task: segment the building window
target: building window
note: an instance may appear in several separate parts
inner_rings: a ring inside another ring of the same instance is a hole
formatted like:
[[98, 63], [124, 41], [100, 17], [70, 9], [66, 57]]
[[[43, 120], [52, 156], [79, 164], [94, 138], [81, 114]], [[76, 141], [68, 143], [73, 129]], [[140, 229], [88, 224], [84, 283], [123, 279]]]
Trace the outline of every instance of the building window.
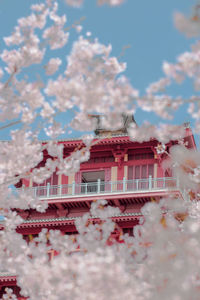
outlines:
[[97, 192], [98, 188], [98, 179], [100, 179], [100, 191], [104, 191], [105, 189], [105, 171], [103, 170], [99, 170], [101, 171], [92, 171], [82, 172], [81, 183], [85, 183], [85, 184], [81, 186], [81, 193], [92, 193]]
[[90, 164], [97, 163], [101, 163], [114, 162], [114, 157], [112, 156], [108, 156], [104, 157], [95, 157], [91, 158], [86, 162], [83, 163]]
[[172, 171], [170, 169], [166, 169], [165, 172], [165, 177], [172, 177]]
[[48, 179], [44, 180], [41, 184], [36, 184], [38, 183], [33, 182], [33, 187], [37, 187], [37, 196], [46, 196], [47, 194], [47, 190], [46, 186], [49, 185], [49, 192], [48, 190], [49, 195], [57, 195], [58, 189], [58, 176], [55, 171]]
[[45, 186], [49, 183], [51, 186], [54, 185], [58, 185], [58, 174], [57, 176], [56, 172], [55, 172], [51, 175], [52, 176], [42, 182], [41, 184], [36, 184], [38, 183], [33, 182], [33, 186]]
[[139, 160], [150, 159], [154, 159], [154, 154], [150, 152], [151, 153], [132, 153], [128, 154], [128, 158], [129, 162], [131, 160]]
[[111, 151], [99, 151], [97, 152], [92, 152], [91, 155], [90, 159], [86, 162], [82, 163], [84, 164], [105, 163], [114, 162], [115, 160]]
[[129, 166], [128, 169], [128, 180], [131, 182], [128, 182], [128, 188], [131, 189], [147, 189], [149, 186], [149, 181], [147, 180], [151, 175], [153, 179], [154, 171], [154, 165], [152, 164], [148, 164], [146, 165], [141, 165]]
[[149, 178], [150, 174], [153, 178], [154, 165], [153, 164], [149, 164], [147, 165], [141, 165], [129, 166], [128, 169], [128, 179], [142, 179]]

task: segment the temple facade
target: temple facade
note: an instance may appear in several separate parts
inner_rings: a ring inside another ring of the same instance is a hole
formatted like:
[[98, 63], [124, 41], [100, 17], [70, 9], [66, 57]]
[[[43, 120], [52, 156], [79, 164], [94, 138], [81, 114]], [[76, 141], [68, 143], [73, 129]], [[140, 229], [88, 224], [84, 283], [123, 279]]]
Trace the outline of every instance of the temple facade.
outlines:
[[[127, 233], [133, 236], [133, 227], [138, 223], [141, 216], [141, 207], [146, 203], [150, 201], [157, 201], [169, 194], [173, 194], [182, 198], [185, 196], [179, 187], [179, 183], [177, 179], [173, 177], [172, 170], [163, 168], [163, 162], [168, 158], [166, 153], [157, 154], [156, 148], [159, 144], [157, 140], [153, 139], [147, 142], [139, 143], [130, 139], [126, 133], [117, 132], [117, 134], [112, 133], [109, 137], [101, 135], [101, 138], [96, 137], [96, 142], [91, 148], [90, 160], [81, 164], [80, 169], [77, 173], [66, 176], [55, 171], [50, 178], [46, 180], [41, 184], [37, 184], [28, 179], [24, 179], [18, 184], [17, 188], [27, 189], [31, 189], [35, 196], [48, 203], [48, 208], [45, 213], [40, 213], [34, 210], [22, 211], [18, 210], [19, 215], [23, 218], [24, 222], [17, 227], [17, 232], [23, 235], [24, 239], [28, 242], [38, 235], [43, 228], [60, 230], [64, 234], [78, 234], [74, 224], [75, 220], [90, 210], [91, 203], [99, 199], [103, 199], [107, 200], [108, 204], [114, 207], [118, 207], [120, 211], [119, 215], [113, 217], [117, 230], [113, 234], [113, 238], [117, 239], [121, 233]], [[0, 273], [0, 298], [6, 287], [12, 287], [15, 293], [19, 296], [19, 289], [18, 289], [15, 276], [11, 274]], [[85, 147], [83, 140], [63, 140], [57, 142], [64, 145], [63, 156], [67, 157], [77, 150]], [[188, 148], [196, 148], [194, 138], [190, 128], [186, 125], [185, 132], [185, 141], [187, 141]], [[177, 143], [176, 141], [171, 141], [165, 145], [167, 153], [171, 147]], [[44, 158], [40, 165], [45, 165], [46, 161], [50, 157], [48, 153], [44, 151]], [[0, 228], [3, 229], [3, 221]], [[95, 222], [95, 218], [91, 221]], [[52, 258], [54, 254], [52, 251]]]

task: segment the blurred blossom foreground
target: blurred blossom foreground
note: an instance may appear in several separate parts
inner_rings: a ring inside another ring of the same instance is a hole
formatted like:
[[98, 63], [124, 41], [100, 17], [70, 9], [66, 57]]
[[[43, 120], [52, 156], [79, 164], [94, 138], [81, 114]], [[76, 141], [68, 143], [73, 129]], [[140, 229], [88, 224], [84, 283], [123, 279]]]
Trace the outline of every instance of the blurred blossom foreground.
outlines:
[[[193, 134], [198, 134], [200, 127], [200, 105], [198, 93], [200, 89], [199, 67], [200, 45], [197, 41], [190, 50], [178, 56], [174, 64], [163, 62], [164, 77], [150, 84], [142, 96], [125, 76], [126, 64], [113, 57], [111, 45], [103, 45], [89, 33], [82, 35], [82, 19], [68, 25], [66, 16], [61, 14], [57, 2], [53, 0], [47, 0], [31, 6], [30, 16], [18, 20], [11, 36], [4, 38], [5, 48], [1, 53], [0, 84], [0, 130], [8, 130], [10, 141], [1, 141], [0, 154], [0, 208], [2, 217], [0, 221], [0, 299], [61, 300], [120, 300], [124, 299], [153, 300], [200, 300], [200, 155], [196, 147]], [[199, 4], [188, 18], [177, 12], [174, 17], [176, 27], [187, 36], [197, 37], [200, 32]], [[186, 99], [181, 96], [175, 98], [167, 94], [167, 88], [173, 83], [183, 83], [188, 76], [194, 83], [194, 95]], [[183, 125], [166, 124], [166, 120], [173, 119], [174, 112], [186, 104], [191, 117], [196, 122], [192, 130], [187, 122]], [[138, 109], [154, 113], [165, 121], [157, 126], [145, 122], [139, 127], [134, 118]], [[77, 130], [81, 132], [94, 132], [75, 139], [59, 138]], [[125, 2], [121, 0], [98, 0], [96, 4], [116, 6]], [[79, 7], [85, 4], [80, 0], [64, 0], [68, 6]], [[60, 48], [68, 51], [66, 60], [59, 54]], [[70, 42], [71, 34], [75, 30], [78, 38]], [[43, 141], [38, 138], [43, 131], [48, 139]], [[66, 116], [63, 122], [58, 121], [61, 114]]]

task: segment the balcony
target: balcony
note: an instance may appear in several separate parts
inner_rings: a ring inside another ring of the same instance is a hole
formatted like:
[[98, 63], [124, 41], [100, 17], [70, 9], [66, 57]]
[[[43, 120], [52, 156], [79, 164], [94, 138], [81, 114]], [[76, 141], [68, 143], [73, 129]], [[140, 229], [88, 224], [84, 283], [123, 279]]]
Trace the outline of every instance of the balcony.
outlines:
[[[99, 179], [95, 182], [83, 183], [78, 184], [74, 182], [71, 184], [58, 185], [54, 185], [40, 186], [31, 188], [31, 190], [34, 194], [34, 196], [43, 199], [77, 198], [81, 198], [93, 196], [114, 195], [124, 194], [128, 195], [139, 194], [149, 194], [162, 192], [169, 193], [169, 191], [178, 192], [183, 196], [180, 188], [178, 179], [169, 177], [157, 178], [153, 178], [150, 176], [149, 178], [143, 179], [130, 180], [124, 179], [120, 181], [114, 181], [106, 182]], [[28, 188], [24, 188], [27, 190]]]

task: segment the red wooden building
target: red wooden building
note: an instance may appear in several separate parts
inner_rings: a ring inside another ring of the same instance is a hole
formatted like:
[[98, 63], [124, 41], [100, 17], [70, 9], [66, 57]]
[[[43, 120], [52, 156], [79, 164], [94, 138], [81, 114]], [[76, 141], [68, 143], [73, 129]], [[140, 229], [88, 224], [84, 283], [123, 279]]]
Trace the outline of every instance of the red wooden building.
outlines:
[[[102, 137], [91, 149], [91, 155], [88, 161], [81, 164], [80, 171], [70, 176], [60, 175], [55, 172], [49, 179], [45, 180], [42, 184], [38, 185], [30, 180], [23, 180], [22, 187], [32, 189], [35, 195], [48, 203], [48, 208], [45, 213], [39, 213], [34, 210], [24, 211], [17, 211], [23, 217], [24, 221], [16, 230], [28, 241], [31, 236], [36, 236], [43, 228], [52, 229], [57, 229], [66, 234], [76, 234], [76, 229], [74, 223], [77, 218], [89, 211], [92, 201], [99, 199], [106, 199], [109, 205], [120, 208], [120, 214], [112, 218], [117, 224], [122, 232], [132, 234], [132, 228], [137, 224], [141, 214], [141, 208], [147, 201], [158, 200], [170, 193], [181, 197], [185, 197], [179, 187], [177, 179], [173, 178], [171, 170], [165, 170], [161, 164], [167, 157], [166, 153], [158, 155], [156, 151], [158, 144], [157, 140], [152, 139], [151, 141], [140, 143], [130, 139], [126, 132], [127, 125], [130, 121], [130, 119], [121, 131], [114, 132], [108, 137], [106, 131], [100, 129], [95, 132]], [[57, 141], [64, 145], [63, 156], [68, 156], [77, 149], [85, 147], [81, 139]], [[18, 295], [19, 291], [16, 285], [16, 277], [10, 274], [0, 273], [0, 297], [6, 286], [12, 286]], [[186, 125], [185, 132], [185, 140], [188, 144], [188, 148], [196, 148], [194, 138], [190, 127]], [[177, 143], [176, 141], [170, 141], [166, 146], [167, 153], [172, 145]], [[45, 151], [43, 165], [49, 156]]]

